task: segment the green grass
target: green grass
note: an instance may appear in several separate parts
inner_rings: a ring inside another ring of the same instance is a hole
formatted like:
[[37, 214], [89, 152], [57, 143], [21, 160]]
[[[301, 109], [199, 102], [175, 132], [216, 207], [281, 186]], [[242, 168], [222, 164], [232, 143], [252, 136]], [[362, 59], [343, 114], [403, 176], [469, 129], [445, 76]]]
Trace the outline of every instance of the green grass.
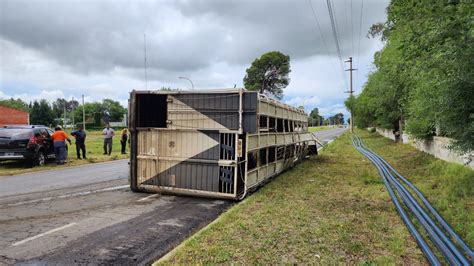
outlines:
[[330, 130], [336, 128], [333, 126], [318, 126], [316, 127], [308, 127], [308, 131], [310, 132], [314, 132], [323, 131]]
[[[346, 133], [331, 144], [317, 156], [303, 162], [278, 177], [261, 189], [227, 211], [214, 223], [185, 241], [163, 264], [212, 264], [216, 263], [255, 264], [291, 264], [295, 263], [346, 264], [426, 264], [425, 259], [397, 213], [374, 166], [353, 148], [350, 141], [350, 134]], [[466, 168], [441, 161], [422, 153], [407, 145], [396, 144], [374, 133], [358, 131], [368, 146], [377, 151], [420, 188], [430, 200], [472, 247], [474, 243], [474, 199], [472, 191], [474, 184], [474, 172]]]
[[[87, 131], [86, 146], [86, 154], [87, 160], [77, 160], [76, 147], [74, 143], [74, 137], [70, 136], [73, 144], [69, 145], [68, 154], [68, 162], [64, 165], [56, 165], [54, 160], [48, 160], [46, 165], [42, 167], [31, 167], [23, 162], [15, 161], [8, 161], [0, 162], [0, 175], [6, 176], [36, 171], [47, 170], [93, 163], [100, 162], [123, 159], [128, 158], [128, 155], [121, 155], [120, 133], [117, 129], [116, 134], [113, 140], [112, 152], [112, 156], [103, 155], [103, 140], [102, 131], [95, 130], [97, 131]], [[70, 131], [66, 132], [70, 135]], [[127, 143], [127, 150], [129, 148]]]

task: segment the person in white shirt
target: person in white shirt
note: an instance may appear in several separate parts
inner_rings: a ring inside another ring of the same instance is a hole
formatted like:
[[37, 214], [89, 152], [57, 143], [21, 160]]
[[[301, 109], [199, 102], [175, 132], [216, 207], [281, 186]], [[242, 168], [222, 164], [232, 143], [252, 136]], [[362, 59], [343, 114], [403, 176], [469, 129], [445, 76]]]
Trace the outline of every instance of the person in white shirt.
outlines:
[[104, 136], [104, 147], [103, 145], [104, 151], [104, 155], [111, 155], [112, 148], [113, 138], [115, 134], [113, 129], [112, 128], [111, 129], [109, 124], [107, 124], [102, 133]]

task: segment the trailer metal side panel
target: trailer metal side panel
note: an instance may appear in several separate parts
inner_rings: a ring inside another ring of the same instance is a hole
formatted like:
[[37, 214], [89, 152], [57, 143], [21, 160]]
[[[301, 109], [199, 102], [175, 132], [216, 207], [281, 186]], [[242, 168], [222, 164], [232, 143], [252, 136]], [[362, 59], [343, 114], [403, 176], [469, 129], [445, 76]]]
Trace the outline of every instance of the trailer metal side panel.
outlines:
[[[139, 183], [162, 186], [177, 187], [200, 190], [218, 191], [219, 177], [219, 133], [215, 132], [183, 131], [153, 129], [138, 132], [138, 152], [137, 156], [139, 177]], [[209, 163], [196, 163], [197, 160], [207, 160]], [[196, 173], [200, 173], [199, 177]]]
[[[242, 199], [246, 195], [248, 189], [256, 187], [294, 164], [306, 154], [311, 135], [307, 130], [307, 115], [300, 109], [294, 108], [253, 92], [238, 89], [232, 90], [197, 92], [167, 91], [156, 91], [132, 92], [130, 103], [131, 161], [131, 186], [133, 190], [140, 190], [203, 196], [209, 197]], [[248, 172], [250, 158], [254, 164]]]

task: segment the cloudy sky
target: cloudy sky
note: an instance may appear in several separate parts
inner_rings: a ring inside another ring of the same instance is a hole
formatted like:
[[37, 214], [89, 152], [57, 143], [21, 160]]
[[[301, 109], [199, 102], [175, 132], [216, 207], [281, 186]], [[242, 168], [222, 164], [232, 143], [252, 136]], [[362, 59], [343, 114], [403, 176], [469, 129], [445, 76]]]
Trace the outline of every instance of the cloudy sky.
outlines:
[[[184, 76], [192, 79], [196, 89], [242, 87], [245, 70], [255, 58], [268, 51], [278, 50], [291, 56], [291, 83], [285, 90], [284, 102], [297, 106], [304, 104], [306, 111], [318, 106], [322, 115], [329, 116], [341, 111], [347, 114], [343, 105], [348, 74], [342, 73], [340, 61], [337, 55], [326, 0], [312, 0], [313, 14], [309, 0], [274, 0], [142, 1], [93, 1], [1, 0], [0, 5], [0, 98], [20, 98], [26, 101], [42, 98], [52, 100], [58, 97], [77, 98], [84, 94], [87, 101], [96, 101], [105, 98], [117, 99], [125, 106], [131, 89], [145, 89], [144, 52], [144, 35], [146, 33], [148, 89], [158, 89], [164, 87], [190, 89], [190, 83], [177, 77]], [[354, 89], [359, 92], [372, 68], [373, 53], [382, 47], [380, 40], [365, 37], [371, 24], [385, 21], [388, 0], [364, 0], [361, 14], [362, 0], [333, 0], [338, 33], [343, 60], [350, 56], [354, 57], [354, 67], [359, 69], [354, 75]]]

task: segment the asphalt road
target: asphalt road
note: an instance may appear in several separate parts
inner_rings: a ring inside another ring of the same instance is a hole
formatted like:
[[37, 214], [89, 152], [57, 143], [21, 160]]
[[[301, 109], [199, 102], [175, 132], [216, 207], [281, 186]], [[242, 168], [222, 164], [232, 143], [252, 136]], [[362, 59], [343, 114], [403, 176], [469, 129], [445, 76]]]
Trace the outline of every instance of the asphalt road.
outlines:
[[[227, 201], [186, 197], [180, 197], [152, 194], [132, 193], [128, 187], [128, 160], [117, 161], [11, 176], [0, 176], [0, 264], [34, 264], [38, 265], [61, 264], [147, 264], [164, 255], [187, 237], [213, 220], [233, 203]], [[314, 133], [318, 138], [326, 143], [343, 133], [346, 129], [336, 129]]]
[[316, 137], [317, 138], [323, 142], [323, 144], [326, 144], [333, 140], [343, 133], [349, 129], [347, 128], [342, 128], [336, 127], [336, 128], [328, 130], [315, 132], [313, 133]]
[[146, 264], [164, 255], [188, 236], [213, 220], [232, 203], [225, 201], [184, 197], [164, 196], [131, 192], [128, 187], [128, 161], [122, 160], [108, 163], [103, 163], [58, 170], [47, 171], [0, 178], [0, 264], [37, 264], [41, 265], [100, 264]]

